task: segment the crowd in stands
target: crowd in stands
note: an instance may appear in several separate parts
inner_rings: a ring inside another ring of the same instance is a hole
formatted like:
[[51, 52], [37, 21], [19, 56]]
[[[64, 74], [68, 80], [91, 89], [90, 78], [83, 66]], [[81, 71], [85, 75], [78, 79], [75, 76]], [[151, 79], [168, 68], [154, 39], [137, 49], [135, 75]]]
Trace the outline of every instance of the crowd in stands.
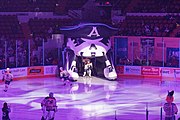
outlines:
[[[115, 64], [122, 65], [127, 65], [142, 66], [163, 66], [163, 61], [161, 60], [148, 60], [145, 58], [141, 59], [140, 57], [135, 57], [133, 61], [128, 58], [129, 57], [119, 58], [117, 56], [117, 63]], [[173, 56], [169, 58], [168, 62], [164, 62], [164, 66], [167, 67], [179, 67], [179, 61], [177, 57]]]
[[179, 8], [180, 2], [179, 0], [150, 0], [142, 1], [144, 0], [139, 0], [137, 4], [133, 9], [132, 12], [141, 13], [176, 13], [180, 12]]
[[[152, 36], [169, 36], [170, 33], [175, 29], [178, 24], [179, 26], [179, 15], [163, 16], [130, 16], [124, 15], [125, 13], [130, 12], [141, 13], [145, 12], [150, 13], [154, 12], [157, 13], [162, 12], [166, 13], [168, 12], [166, 11], [161, 11], [164, 7], [171, 11], [167, 13], [171, 13], [178, 12], [177, 7], [180, 3], [178, 0], [164, 0], [166, 1], [161, 0], [157, 1], [158, 0], [146, 0], [148, 1], [139, 0], [136, 4], [132, 5], [130, 4], [135, 3], [135, 0], [131, 0], [121, 1], [113, 0], [108, 2], [108, 3], [112, 5], [112, 10], [119, 10], [124, 14], [121, 14], [125, 16], [125, 20], [119, 25], [115, 25], [115, 26], [120, 28], [120, 35], [130, 35], [141, 36], [145, 35]], [[20, 11], [27, 12], [31, 11], [34, 12], [38, 11], [41, 12], [53, 12], [56, 6], [61, 6], [60, 2], [61, 4], [66, 1], [58, 0], [51, 0], [53, 1], [46, 0], [40, 1], [42, 0], [17, 0], [20, 2], [8, 0], [3, 0], [1, 1], [0, 2], [0, 11], [3, 12], [3, 10], [7, 12], [22, 12]], [[58, 28], [63, 25], [63, 26], [67, 25], [71, 25], [73, 20], [71, 19], [52, 19], [54, 18], [45, 19], [31, 18], [28, 23], [33, 35], [50, 35], [52, 31], [56, 33], [57, 32], [59, 32]], [[1, 27], [0, 32], [1, 35], [5, 35], [7, 34], [13, 36], [23, 37], [23, 33], [21, 29], [20, 23], [15, 15], [10, 15], [6, 16], [1, 14], [0, 19], [1, 22], [0, 27]], [[78, 9], [82, 7], [87, 1], [88, 0], [81, 0], [77, 2], [76, 0], [70, 0], [65, 3], [64, 3], [68, 10], [73, 9]], [[96, 2], [99, 2], [103, 0], [101, 0], [96, 0]], [[178, 33], [177, 36], [179, 35]]]
[[60, 15], [67, 13], [69, 9], [77, 9], [82, 7], [87, 1], [87, 0], [55, 0], [14, 0], [16, 1], [10, 0], [1, 0], [0, 3], [0, 12], [52, 12], [56, 14], [62, 14]]
[[1, 27], [0, 31], [0, 35], [5, 36], [3, 37], [14, 38], [23, 38], [23, 34], [20, 24], [16, 15], [0, 15], [0, 29]]
[[[8, 67], [16, 67], [16, 64], [17, 64], [18, 67], [27, 66], [28, 54], [27, 49], [28, 51], [27, 46], [28, 43], [25, 41], [21, 40], [17, 40], [17, 41], [13, 39], [5, 38], [2, 36], [0, 40], [0, 47], [1, 45], [0, 52], [0, 68], [4, 68], [5, 66], [5, 60], [6, 60]], [[16, 58], [16, 53], [17, 55], [17, 59]], [[17, 46], [17, 50], [16, 52], [16, 48]], [[17, 61], [17, 63], [16, 63], [16, 59]]]
[[[178, 14], [179, 10], [177, 6], [180, 4], [180, 1], [176, 0], [146, 0], [148, 1], [138, 0], [139, 1], [133, 0], [120, 1], [114, 0], [110, 1], [102, 0], [94, 0], [100, 3], [101, 6], [104, 2], [112, 7], [112, 10], [120, 10], [125, 19], [118, 23], [112, 25], [119, 28], [119, 32], [118, 35], [123, 36], [145, 36], [168, 37], [180, 37], [180, 30], [178, 30], [180, 25], [180, 18]], [[43, 55], [34, 54], [34, 51], [38, 50], [39, 47], [42, 47], [42, 43], [52, 38], [52, 34], [59, 34], [60, 32], [59, 28], [62, 26], [68, 26], [75, 25], [73, 19], [74, 18], [41, 18], [35, 17], [28, 20], [27, 24], [31, 33], [31, 41], [33, 41], [30, 50], [28, 47], [28, 43], [23, 31], [21, 23], [18, 19], [18, 15], [0, 15], [0, 45], [2, 46], [0, 49], [0, 67], [3, 68], [6, 60], [9, 67], [22, 66], [27, 66], [30, 60], [31, 65], [41, 65], [43, 60], [41, 59]], [[69, 10], [77, 9], [81, 9], [83, 5], [88, 1], [86, 0], [71, 0], [67, 1], [57, 0], [22, 0], [15, 1], [9, 0], [0, 0], [0, 12], [51, 12], [63, 14]], [[51, 57], [51, 52], [45, 52], [44, 64], [52, 64], [57, 63], [56, 55], [52, 55], [55, 57]], [[127, 15], [128, 11], [130, 13], [167, 13], [169, 14], [159, 16], [157, 15]], [[124, 63], [124, 60], [120, 60], [120, 64], [122, 61], [122, 64], [132, 64], [132, 62], [125, 60], [126, 62]], [[5, 51], [7, 52], [7, 56], [4, 55]], [[136, 64], [140, 64], [138, 60]], [[31, 57], [29, 59], [29, 52]], [[156, 63], [161, 64], [159, 61]], [[7, 41], [5, 47], [5, 41]], [[15, 61], [17, 56], [17, 62]], [[173, 32], [176, 30], [175, 34]], [[17, 41], [16, 43], [13, 41]]]
[[170, 33], [176, 28], [178, 20], [177, 20], [175, 16], [174, 17], [173, 19], [169, 18], [167, 17], [169, 16], [126, 16], [126, 18], [125, 20], [120, 26], [119, 34], [125, 36], [153, 36], [162, 37], [166, 37], [170, 36]]
[[28, 25], [29, 23], [30, 30], [32, 31], [33, 37], [39, 36], [43, 37], [47, 38], [45, 37], [49, 37], [53, 34], [51, 33], [60, 33], [60, 26], [65, 26], [72, 25], [73, 23], [72, 19], [54, 19], [50, 18], [46, 19], [42, 19], [34, 18], [35, 19], [30, 19]]

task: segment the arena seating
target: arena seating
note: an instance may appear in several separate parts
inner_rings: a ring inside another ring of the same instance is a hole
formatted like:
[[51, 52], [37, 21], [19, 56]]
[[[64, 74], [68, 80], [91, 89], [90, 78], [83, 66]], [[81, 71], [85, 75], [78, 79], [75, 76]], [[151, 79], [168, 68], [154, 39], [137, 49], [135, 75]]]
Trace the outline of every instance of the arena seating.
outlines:
[[32, 19], [30, 19], [29, 22], [29, 26], [34, 37], [35, 36], [48, 37], [49, 34], [52, 34], [52, 32], [54, 33], [58, 33], [61, 31], [59, 30], [61, 25], [62, 26], [72, 25], [72, 20], [70, 19], [56, 19], [50, 18], [46, 19], [40, 18], [42, 19], [34, 18]]
[[52, 12], [60, 14], [60, 13], [63, 14], [66, 12], [70, 9], [77, 9], [82, 7], [87, 1], [87, 0], [55, 0], [13, 0], [1, 0], [0, 3], [0, 12]]
[[[172, 36], [171, 34], [176, 27], [179, 22], [179, 20], [177, 20], [178, 16], [174, 15], [174, 19], [168, 18], [168, 16], [161, 17], [155, 16], [129, 16], [125, 15], [125, 13], [130, 12], [137, 12], [135, 13], [142, 12], [168, 12], [173, 12], [177, 12], [176, 8], [180, 3], [178, 0], [165, 0], [164, 2], [161, 0], [160, 1], [154, 0], [149, 0], [145, 1], [141, 0], [136, 1], [134, 0], [118, 1], [114, 0], [109, 2], [112, 4], [112, 9], [120, 9], [122, 13], [126, 18], [121, 24], [122, 25], [115, 25], [115, 27], [119, 27], [120, 29], [120, 35], [128, 35], [133, 36], [133, 35], [137, 36], [141, 35], [154, 36]], [[1, 1], [0, 2], [0, 11], [2, 12], [4, 11], [9, 12], [13, 11], [14, 12], [53, 12], [56, 14], [63, 14], [68, 11], [66, 10], [74, 9], [78, 9], [82, 7], [87, 1], [88, 0], [79, 0], [78, 2], [75, 0], [64, 1], [62, 0], [42, 0], [44, 1], [38, 0], [19, 0], [15, 1], [7, 0], [3, 0]], [[48, 35], [48, 30], [52, 28], [54, 33], [58, 32], [57, 28], [63, 24], [64, 25], [69, 25], [70, 21], [73, 21], [71, 20], [66, 20], [68, 19], [62, 20], [58, 19], [54, 20], [51, 20], [51, 18], [45, 20], [41, 19], [35, 19], [30, 19], [29, 22], [29, 26], [31, 31], [33, 35], [37, 36], [43, 36]], [[12, 38], [13, 37], [23, 37], [23, 33], [22, 32], [21, 27], [16, 16], [13, 18], [1, 15], [2, 19], [1, 18], [1, 23], [6, 23], [4, 24], [0, 24], [1, 27], [0, 34], [4, 35], [8, 35]], [[179, 31], [175, 32], [177, 33], [173, 33], [174, 36], [179, 36]], [[151, 32], [145, 32], [145, 26], [146, 28], [147, 26], [150, 31]], [[96, 0], [96, 2], [101, 2], [107, 0]], [[164, 11], [162, 9], [164, 8], [168, 8]], [[173, 7], [175, 9], [169, 9]], [[108, 23], [109, 25], [109, 20]], [[14, 30], [17, 29], [19, 30]]]
[[[82, 7], [88, 0], [18, 0], [14, 1], [10, 0], [0, 0], [0, 12], [2, 13], [15, 12], [13, 13], [24, 12], [26, 13], [31, 12], [35, 13], [38, 12], [47, 12], [53, 13], [53, 18], [49, 17], [45, 18], [36, 16], [37, 17], [29, 17], [27, 21], [26, 23], [22, 23], [18, 20], [19, 14], [10, 15], [6, 14], [7, 15], [1, 14], [0, 17], [0, 35], [1, 39], [5, 39], [10, 41], [15, 40], [26, 40], [30, 39], [34, 42], [33, 47], [31, 51], [36, 50], [40, 46], [42, 46], [42, 39], [46, 40], [51, 37], [52, 33], [60, 33], [59, 29], [61, 26], [74, 25], [75, 20], [72, 18], [66, 19], [59, 16], [64, 15], [62, 16], [68, 15], [68, 10], [83, 10]], [[124, 19], [118, 23], [112, 25], [119, 28], [119, 35], [126, 36], [145, 36], [168, 37], [180, 37], [180, 18], [178, 12], [180, 12], [179, 7], [180, 1], [176, 0], [125, 0], [95, 0], [95, 2], [98, 2], [104, 7], [102, 3], [104, 2], [111, 7], [112, 10], [121, 10], [121, 17], [124, 17]], [[23, 41], [21, 47], [21, 52], [25, 50], [24, 59], [27, 59], [27, 46]], [[108, 20], [103, 18], [100, 22], [105, 23], [112, 24], [112, 20], [109, 16]], [[3, 56], [3, 52], [0, 55], [0, 65], [5, 57]], [[11, 52], [8, 57], [16, 57]], [[1, 44], [3, 50], [5, 46], [3, 46], [4, 42], [1, 41], [0, 46]], [[15, 45], [12, 46], [12, 48], [15, 52]], [[157, 15], [157, 13], [162, 13], [165, 15]], [[24, 66], [28, 64], [26, 63], [18, 66]], [[15, 63], [13, 62], [12, 66], [15, 66]], [[146, 13], [152, 13], [151, 15], [149, 14], [146, 15]], [[138, 16], [138, 13], [143, 14]], [[130, 15], [127, 13], [133, 13]], [[18, 63], [23, 63], [22, 61]]]
[[115, 9], [120, 9], [122, 14], [125, 14], [127, 9], [128, 9], [128, 7], [132, 0], [119, 0], [118, 2], [114, 2], [114, 3], [113, 9], [117, 10]]
[[21, 26], [17, 18], [17, 16], [13, 15], [0, 15], [0, 29], [1, 27], [0, 31], [0, 35], [3, 36], [5, 36], [7, 38], [16, 38], [14, 39], [19, 38], [23, 38], [24, 36], [22, 31]]
[[136, 5], [138, 6], [135, 6], [132, 12], [145, 13], [166, 13], [164, 12], [169, 13], [178, 13], [180, 12], [179, 8], [180, 2], [179, 0], [149, 0], [143, 1], [145, 0], [139, 0], [138, 4]]
[[0, 3], [0, 11], [3, 12], [31, 12], [29, 11], [33, 12], [37, 11], [46, 12], [50, 12], [54, 11], [55, 5], [57, 1], [58, 0], [17, 0], [13, 1], [9, 0], [1, 0]]
[[130, 36], [159, 36], [157, 37], [164, 36], [169, 36], [172, 31], [176, 28], [176, 23], [177, 23], [176, 19], [172, 19], [168, 18], [165, 16], [126, 16], [126, 18], [120, 26], [120, 33], [121, 35]]

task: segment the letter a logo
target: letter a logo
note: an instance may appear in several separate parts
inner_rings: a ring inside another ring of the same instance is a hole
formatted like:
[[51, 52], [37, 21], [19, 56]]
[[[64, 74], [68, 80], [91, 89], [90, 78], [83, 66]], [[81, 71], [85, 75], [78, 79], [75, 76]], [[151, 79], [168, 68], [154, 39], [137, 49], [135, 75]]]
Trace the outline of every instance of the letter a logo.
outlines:
[[89, 35], [86, 36], [91, 37], [93, 35], [98, 37], [99, 36], [100, 36], [98, 32], [96, 27], [93, 27], [93, 28]]

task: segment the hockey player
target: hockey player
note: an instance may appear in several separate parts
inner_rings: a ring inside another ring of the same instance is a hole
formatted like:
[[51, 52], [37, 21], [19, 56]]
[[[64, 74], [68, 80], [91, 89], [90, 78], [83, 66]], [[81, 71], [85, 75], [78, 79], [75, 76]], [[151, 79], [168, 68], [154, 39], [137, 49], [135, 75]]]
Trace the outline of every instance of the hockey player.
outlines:
[[7, 68], [3, 76], [2, 82], [3, 81], [5, 81], [5, 87], [4, 91], [7, 92], [9, 86], [11, 81], [12, 81], [13, 77], [13, 76], [10, 72], [9, 68]]
[[86, 64], [85, 62], [84, 68], [84, 72], [83, 76], [89, 75], [87, 76], [91, 77], [91, 74], [92, 70], [91, 72], [92, 68], [92, 63], [89, 61], [88, 60]]
[[10, 120], [9, 115], [9, 114], [11, 111], [11, 110], [7, 103], [6, 102], [3, 104], [2, 113], [2, 120]]
[[42, 111], [43, 111], [43, 115], [41, 119], [42, 120], [54, 120], [55, 114], [57, 112], [57, 108], [56, 101], [55, 97], [54, 97], [52, 92], [50, 92], [48, 97], [45, 97], [41, 103]]
[[[63, 67], [60, 67], [60, 77], [64, 83], [63, 85], [65, 85], [70, 82], [69, 78], [69, 74], [65, 69], [64, 71]], [[71, 85], [72, 85], [72, 84], [71, 83]]]

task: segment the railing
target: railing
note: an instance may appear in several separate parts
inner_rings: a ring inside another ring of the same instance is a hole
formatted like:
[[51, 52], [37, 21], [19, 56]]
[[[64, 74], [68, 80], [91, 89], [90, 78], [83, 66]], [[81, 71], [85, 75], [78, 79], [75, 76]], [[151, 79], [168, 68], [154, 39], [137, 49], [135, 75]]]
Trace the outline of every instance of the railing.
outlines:
[[149, 66], [168, 67], [180, 67], [180, 38], [164, 37], [143, 37], [139, 36], [137, 37], [131, 36], [133, 37], [125, 36], [117, 36], [115, 37], [114, 38], [114, 56], [115, 64], [117, 65], [144, 66]]
[[44, 40], [44, 39], [39, 37], [31, 40], [12, 40], [6, 39], [0, 40], [0, 47], [1, 45], [0, 52], [0, 69], [3, 69], [8, 67], [11, 68], [19, 67], [36, 66], [53, 65], [57, 65], [58, 63], [59, 60], [60, 62], [62, 55], [62, 45], [61, 45], [55, 40], [50, 39], [48, 40]]

